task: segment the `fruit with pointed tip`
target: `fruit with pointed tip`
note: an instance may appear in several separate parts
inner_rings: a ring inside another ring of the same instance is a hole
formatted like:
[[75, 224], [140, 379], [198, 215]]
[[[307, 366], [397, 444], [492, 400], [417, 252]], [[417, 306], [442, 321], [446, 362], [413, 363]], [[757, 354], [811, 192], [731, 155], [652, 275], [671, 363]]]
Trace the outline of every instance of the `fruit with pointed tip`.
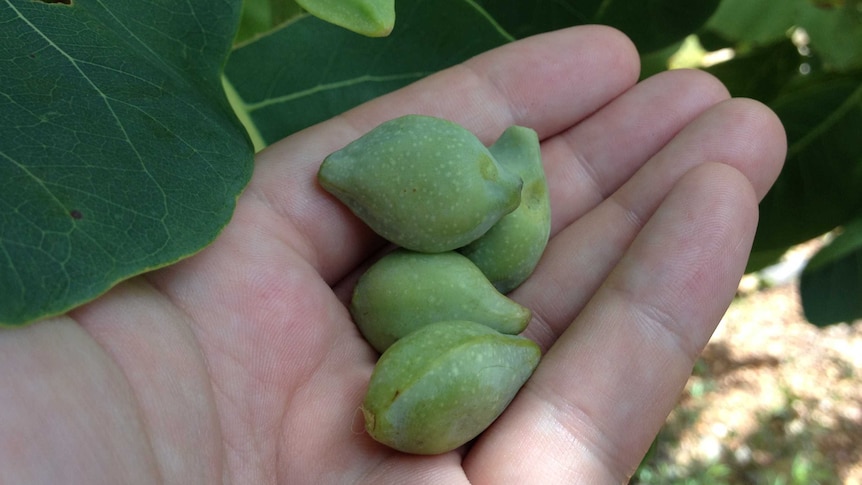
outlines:
[[484, 324], [502, 333], [517, 334], [524, 330], [531, 317], [531, 311], [503, 295], [493, 287], [483, 273], [466, 257], [456, 252], [429, 254], [397, 249], [377, 261], [361, 276], [354, 289], [349, 309], [357, 326], [367, 341], [379, 352], [386, 350], [393, 342], [430, 323], [448, 320], [468, 320]]
[[522, 183], [520, 177], [500, 166], [486, 147], [471, 132], [451, 121], [420, 115], [407, 115], [383, 123], [325, 159], [317, 174], [322, 187], [337, 197], [378, 234], [397, 245], [421, 252], [442, 252], [452, 250], [468, 244], [482, 235], [504, 216], [519, 206]]
[[537, 266], [549, 239], [551, 223], [550, 203], [547, 184], [542, 162], [538, 137], [535, 131], [525, 127], [513, 126], [505, 131], [489, 150], [498, 162], [505, 168], [519, 175], [523, 181], [520, 206], [512, 212], [502, 218], [485, 234], [459, 251], [476, 264], [500, 292], [507, 293], [525, 281]]
[[540, 354], [539, 347], [531, 340], [518, 336], [502, 334], [484, 325], [466, 321], [433, 323], [396, 342], [381, 356], [373, 373], [362, 406], [367, 431], [372, 438], [397, 450], [417, 454], [438, 454], [453, 450], [478, 436], [502, 413], [538, 365]]

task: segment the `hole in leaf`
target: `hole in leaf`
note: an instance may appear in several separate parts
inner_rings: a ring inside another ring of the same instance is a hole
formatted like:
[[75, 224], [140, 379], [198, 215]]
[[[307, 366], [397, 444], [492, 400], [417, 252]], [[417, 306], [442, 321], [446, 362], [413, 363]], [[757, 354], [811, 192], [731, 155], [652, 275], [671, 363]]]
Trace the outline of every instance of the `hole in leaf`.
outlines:
[[72, 4], [72, 0], [37, 0], [43, 2], [41, 3], [56, 4], [70, 5]]
[[80, 220], [83, 218], [83, 214], [79, 210], [75, 209], [70, 211], [70, 215], [73, 219]]

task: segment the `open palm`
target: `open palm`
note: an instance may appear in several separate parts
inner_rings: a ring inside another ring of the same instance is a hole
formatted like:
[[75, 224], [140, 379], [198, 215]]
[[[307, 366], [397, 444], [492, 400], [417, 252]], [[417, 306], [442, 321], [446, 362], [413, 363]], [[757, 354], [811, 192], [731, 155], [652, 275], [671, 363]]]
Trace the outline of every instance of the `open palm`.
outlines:
[[[757, 220], [757, 203], [774, 181], [785, 155], [785, 136], [776, 116], [755, 101], [729, 99], [725, 88], [709, 75], [694, 71], [670, 71], [638, 83], [638, 55], [628, 40], [610, 28], [576, 27], [509, 44], [283, 140], [258, 155], [254, 178], [240, 199], [232, 221], [212, 246], [179, 264], [124, 282], [101, 298], [66, 315], [0, 334], [0, 483], [449, 483], [622, 483], [632, 473], [678, 397], [694, 363], [731, 299], [746, 261]], [[503, 415], [473, 445], [439, 456], [410, 456], [379, 445], [363, 432], [359, 405], [377, 356], [356, 330], [344, 305], [360, 270], [385, 244], [315, 183], [321, 159], [384, 121], [411, 112], [456, 120], [489, 144], [509, 125], [529, 126], [539, 132], [551, 196], [553, 217], [552, 240], [534, 275], [510, 295], [535, 313], [525, 335], [539, 343], [545, 354], [538, 369]]]

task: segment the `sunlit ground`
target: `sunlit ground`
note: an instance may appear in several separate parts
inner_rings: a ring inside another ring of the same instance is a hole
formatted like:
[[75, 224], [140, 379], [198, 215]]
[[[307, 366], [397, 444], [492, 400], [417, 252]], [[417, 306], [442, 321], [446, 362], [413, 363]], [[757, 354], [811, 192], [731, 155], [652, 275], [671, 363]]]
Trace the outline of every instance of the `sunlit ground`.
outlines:
[[[632, 483], [647, 484], [806, 484], [862, 484], [862, 321], [836, 325], [820, 329], [806, 322], [800, 307], [796, 277], [764, 289], [764, 278], [748, 276], [740, 287], [740, 295], [730, 308], [696, 366], [678, 406], [669, 418], [651, 454]], [[789, 259], [804, 257], [814, 249], [811, 244], [799, 248]]]

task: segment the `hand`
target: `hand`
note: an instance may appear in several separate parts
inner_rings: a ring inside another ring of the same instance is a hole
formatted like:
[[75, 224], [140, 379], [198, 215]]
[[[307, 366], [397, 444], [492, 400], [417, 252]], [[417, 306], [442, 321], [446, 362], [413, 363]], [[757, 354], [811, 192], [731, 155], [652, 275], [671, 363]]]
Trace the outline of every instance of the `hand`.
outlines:
[[[729, 304], [744, 268], [757, 221], [757, 203], [776, 178], [785, 154], [785, 137], [779, 121], [767, 108], [751, 100], [730, 100], [722, 84], [699, 71], [669, 71], [637, 84], [638, 56], [629, 41], [611, 28], [575, 27], [509, 44], [283, 140], [259, 154], [253, 180], [239, 201], [234, 218], [214, 244], [190, 259], [123, 283], [95, 301], [64, 316], [0, 333], [0, 482], [5, 483], [445, 483], [622, 483], [634, 471], [684, 386], [694, 362]], [[376, 357], [355, 328], [344, 305], [363, 264], [385, 244], [315, 183], [316, 170], [323, 158], [381, 122], [409, 112], [451, 118], [490, 143], [511, 123], [531, 127], [540, 134], [552, 200], [552, 240], [535, 274], [510, 296], [535, 312], [526, 333], [546, 351], [542, 363], [505, 413], [470, 447], [432, 457], [404, 455], [377, 444], [363, 432], [359, 406]]]

